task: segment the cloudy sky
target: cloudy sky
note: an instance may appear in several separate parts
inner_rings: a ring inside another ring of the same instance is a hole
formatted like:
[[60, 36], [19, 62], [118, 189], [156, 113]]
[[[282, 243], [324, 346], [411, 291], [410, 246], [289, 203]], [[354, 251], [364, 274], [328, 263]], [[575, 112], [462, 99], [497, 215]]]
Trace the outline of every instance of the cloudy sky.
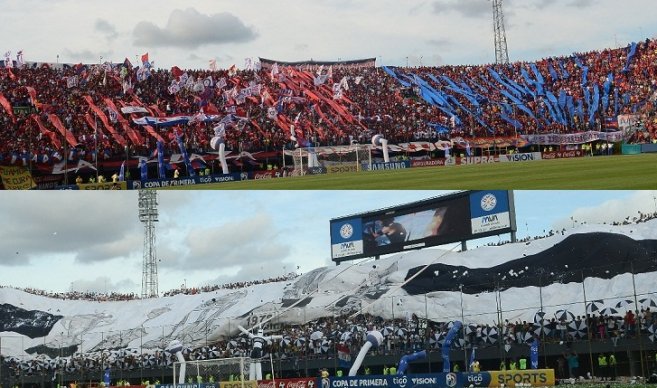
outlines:
[[[321, 266], [331, 265], [330, 252], [329, 219], [433, 197], [444, 193], [432, 191], [159, 191], [158, 196], [160, 220], [156, 227], [159, 264], [159, 288], [161, 292], [177, 288], [185, 282], [190, 286], [224, 283], [239, 280], [265, 279], [293, 271], [304, 273]], [[0, 225], [0, 286], [31, 287], [51, 291], [86, 290], [131, 292], [140, 293], [143, 246], [143, 228], [137, 217], [137, 192], [4, 192], [0, 206], [3, 221]], [[578, 223], [616, 221], [637, 215], [638, 211], [657, 212], [657, 191], [515, 191], [518, 237], [543, 235], [546, 230], [574, 227], [571, 217]]]
[[[403, 65], [479, 64], [494, 62], [492, 9], [490, 0], [192, 0], [185, 1], [161, 0], [156, 2], [116, 0], [0, 0], [3, 17], [0, 30], [4, 47], [0, 47], [0, 52], [23, 50], [25, 60], [72, 63], [93, 63], [101, 60], [123, 61], [127, 56], [134, 64], [136, 56], [148, 52], [156, 67], [169, 68], [174, 65], [189, 68], [207, 68], [209, 59], [215, 58], [219, 66], [225, 68], [233, 64], [243, 68], [245, 58], [262, 57], [289, 61], [313, 59], [330, 60], [376, 57], [382, 65]], [[630, 42], [656, 36], [657, 20], [653, 16], [654, 0], [504, 0], [504, 8], [510, 60], [529, 60], [609, 47], [625, 46]]]

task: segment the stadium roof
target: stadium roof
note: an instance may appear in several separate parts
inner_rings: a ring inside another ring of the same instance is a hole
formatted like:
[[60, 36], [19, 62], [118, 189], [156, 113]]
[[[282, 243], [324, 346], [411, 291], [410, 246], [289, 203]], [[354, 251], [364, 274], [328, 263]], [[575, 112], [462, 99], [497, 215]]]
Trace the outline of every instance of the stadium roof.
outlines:
[[363, 67], [375, 67], [376, 58], [368, 58], [351, 60], [337, 61], [316, 61], [312, 59], [305, 61], [298, 61], [292, 62], [280, 61], [259, 57], [260, 62], [263, 67], [267, 68], [275, 64], [282, 66], [322, 66], [320, 65], [329, 66]]

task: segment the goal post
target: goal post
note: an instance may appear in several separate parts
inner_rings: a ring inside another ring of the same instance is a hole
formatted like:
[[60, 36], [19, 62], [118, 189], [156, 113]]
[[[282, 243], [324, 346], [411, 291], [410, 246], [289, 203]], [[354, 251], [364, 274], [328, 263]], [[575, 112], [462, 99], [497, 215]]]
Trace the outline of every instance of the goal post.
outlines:
[[292, 160], [293, 171], [293, 175], [305, 175], [308, 170], [316, 167], [327, 169], [331, 167], [347, 167], [351, 170], [356, 171], [361, 171], [364, 164], [370, 167], [372, 162], [371, 151], [371, 145], [365, 144], [351, 144], [353, 145], [337, 146], [306, 147], [283, 151], [284, 160]]
[[[193, 383], [191, 384], [214, 382], [218, 383], [223, 382], [232, 382], [244, 388], [249, 376], [249, 365], [250, 359], [246, 357], [235, 357], [231, 358], [224, 358], [205, 360], [185, 361], [185, 383]], [[173, 385], [175, 388], [178, 384], [181, 363], [177, 361], [173, 363]]]

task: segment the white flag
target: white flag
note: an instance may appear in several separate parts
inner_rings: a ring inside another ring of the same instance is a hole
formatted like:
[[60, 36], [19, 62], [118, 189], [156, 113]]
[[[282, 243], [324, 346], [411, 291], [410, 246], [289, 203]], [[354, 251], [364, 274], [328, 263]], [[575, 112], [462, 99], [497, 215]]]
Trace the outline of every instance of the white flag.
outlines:
[[348, 79], [345, 75], [340, 82], [340, 85], [342, 89], [347, 91], [349, 90]]
[[11, 51], [7, 51], [5, 54], [5, 67], [8, 68], [13, 67], [13, 64], [11, 58]]
[[23, 57], [23, 52], [24, 51], [20, 50], [17, 52], [17, 56], [16, 58], [17, 64], [19, 67], [23, 67], [25, 64]]
[[253, 62], [251, 58], [245, 58], [245, 70], [253, 70]]
[[118, 113], [112, 109], [109, 109], [108, 107], [108, 112], [109, 118], [111, 123], [116, 123], [118, 120]]
[[67, 77], [66, 82], [67, 80], [67, 88], [72, 88], [78, 85], [78, 79], [77, 75], [75, 76], [73, 76]]

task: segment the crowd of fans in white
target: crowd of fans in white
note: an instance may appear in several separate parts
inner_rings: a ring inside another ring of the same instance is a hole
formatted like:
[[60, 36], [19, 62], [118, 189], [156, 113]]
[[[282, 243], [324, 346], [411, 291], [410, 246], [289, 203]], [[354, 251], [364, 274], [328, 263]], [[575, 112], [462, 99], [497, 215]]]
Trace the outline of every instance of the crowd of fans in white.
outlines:
[[[371, 330], [380, 330], [384, 336], [383, 346], [373, 350], [374, 354], [400, 354], [422, 350], [439, 351], [452, 322], [439, 322], [422, 318], [406, 312], [401, 319], [389, 319], [363, 314], [350, 318], [346, 316], [328, 317], [300, 325], [273, 324], [268, 327], [269, 332], [283, 335], [282, 339], [269, 342], [264, 348], [267, 356], [271, 354], [276, 359], [296, 359], [336, 357], [342, 359], [351, 359], [366, 341], [366, 333]], [[629, 298], [616, 305], [616, 309], [603, 309], [601, 301], [592, 301], [587, 307], [588, 315], [576, 315], [562, 309], [552, 316], [537, 311], [532, 321], [521, 320], [485, 323], [477, 322], [473, 319], [467, 318], [462, 333], [453, 346], [457, 348], [475, 346], [480, 347], [528, 344], [536, 338], [546, 342], [559, 342], [569, 347], [573, 342], [591, 340], [612, 340], [615, 344], [624, 339], [649, 334], [655, 338], [657, 300], [644, 295], [641, 299]], [[185, 357], [191, 360], [241, 356], [248, 356], [251, 345], [247, 337], [238, 334], [233, 338], [210, 343], [196, 349], [184, 348]], [[175, 361], [175, 356], [164, 351], [143, 353], [135, 351], [115, 351], [111, 359], [112, 366], [129, 369], [165, 367]], [[296, 272], [283, 276], [248, 282], [240, 282], [194, 288], [183, 288], [164, 293], [166, 298], [180, 293], [193, 294], [221, 289], [231, 289], [247, 287], [251, 285], [293, 280], [297, 277]], [[23, 291], [54, 298], [100, 301], [138, 299], [135, 294], [101, 294], [89, 292], [52, 293], [34, 289], [23, 289]], [[64, 366], [72, 371], [83, 368], [98, 369], [104, 361], [100, 360], [97, 354], [90, 358], [78, 353]], [[636, 217], [629, 217], [613, 225], [638, 224], [657, 218], [657, 213], [641, 213]], [[17, 374], [31, 362], [43, 362], [36, 360], [28, 361], [12, 358], [6, 360]], [[44, 366], [29, 373], [45, 372], [62, 366], [49, 366]]]

